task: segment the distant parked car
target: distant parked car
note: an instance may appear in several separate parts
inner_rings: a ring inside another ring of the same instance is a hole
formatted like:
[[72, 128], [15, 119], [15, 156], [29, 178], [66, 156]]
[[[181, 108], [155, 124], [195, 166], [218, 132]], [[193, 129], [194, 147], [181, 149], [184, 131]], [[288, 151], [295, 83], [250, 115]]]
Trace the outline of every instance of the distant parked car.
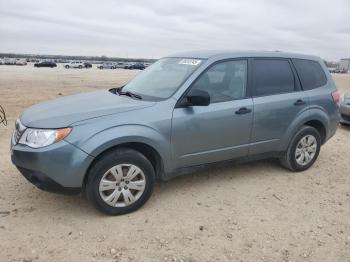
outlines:
[[53, 62], [49, 61], [41, 61], [43, 62], [36, 63], [35, 62], [34, 67], [51, 67], [49, 68], [57, 67], [57, 64]]
[[71, 61], [71, 62], [64, 65], [64, 66], [66, 69], [73, 68], [77, 68], [81, 69], [86, 66], [83, 64], [85, 63], [78, 61]]
[[332, 73], [336, 73], [336, 70], [338, 69], [334, 68], [328, 68], [329, 72]]
[[126, 69], [133, 69], [144, 70], [146, 68], [144, 64], [140, 63], [137, 63], [133, 64], [129, 66], [123, 67]]
[[118, 62], [115, 64], [116, 68], [124, 68], [125, 67], [125, 63], [123, 62]]
[[0, 59], [0, 65], [3, 65], [4, 63], [2, 59]]
[[343, 69], [335, 69], [334, 72], [331, 73], [345, 74], [347, 73], [347, 70]]
[[27, 65], [27, 61], [24, 59], [19, 59], [15, 61], [15, 65], [18, 65], [22, 66]]
[[4, 59], [4, 64], [7, 65], [15, 65], [16, 61], [15, 59], [11, 59], [8, 58]]
[[340, 123], [343, 124], [350, 125], [350, 92], [349, 92], [345, 94], [340, 106], [340, 110], [341, 118]]
[[83, 64], [85, 68], [92, 68], [92, 64], [88, 62], [84, 62]]
[[105, 63], [104, 63], [98, 66], [99, 69], [115, 69], [117, 68], [115, 63], [107, 62]]

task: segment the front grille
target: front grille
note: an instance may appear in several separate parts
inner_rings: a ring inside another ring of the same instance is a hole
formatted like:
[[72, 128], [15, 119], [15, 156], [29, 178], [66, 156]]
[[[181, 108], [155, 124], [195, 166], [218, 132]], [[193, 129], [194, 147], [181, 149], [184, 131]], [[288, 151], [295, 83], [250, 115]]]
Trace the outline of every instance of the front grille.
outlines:
[[26, 128], [24, 125], [23, 126], [19, 119], [17, 119], [15, 124], [15, 128], [12, 139], [13, 141], [12, 140], [13, 145], [17, 144], [18, 143]]
[[342, 119], [344, 119], [346, 121], [350, 121], [350, 115], [341, 114]]

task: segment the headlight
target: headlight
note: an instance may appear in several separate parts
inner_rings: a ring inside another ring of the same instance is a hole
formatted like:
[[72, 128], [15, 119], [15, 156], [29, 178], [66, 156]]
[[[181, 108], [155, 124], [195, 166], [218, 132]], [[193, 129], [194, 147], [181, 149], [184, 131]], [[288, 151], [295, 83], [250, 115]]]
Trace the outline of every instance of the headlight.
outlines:
[[27, 128], [21, 137], [19, 141], [20, 144], [24, 144], [30, 146], [28, 147], [37, 148], [44, 147], [60, 141], [67, 137], [71, 131], [71, 128], [55, 129], [50, 130], [48, 129], [39, 129]]

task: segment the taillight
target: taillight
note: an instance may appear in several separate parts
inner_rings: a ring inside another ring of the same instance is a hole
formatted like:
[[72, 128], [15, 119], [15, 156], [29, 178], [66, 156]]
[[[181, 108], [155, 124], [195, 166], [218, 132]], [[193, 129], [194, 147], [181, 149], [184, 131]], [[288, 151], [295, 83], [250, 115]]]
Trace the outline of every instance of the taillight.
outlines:
[[332, 91], [332, 96], [334, 103], [336, 103], [339, 107], [341, 100], [341, 96], [339, 91], [337, 90], [333, 92]]

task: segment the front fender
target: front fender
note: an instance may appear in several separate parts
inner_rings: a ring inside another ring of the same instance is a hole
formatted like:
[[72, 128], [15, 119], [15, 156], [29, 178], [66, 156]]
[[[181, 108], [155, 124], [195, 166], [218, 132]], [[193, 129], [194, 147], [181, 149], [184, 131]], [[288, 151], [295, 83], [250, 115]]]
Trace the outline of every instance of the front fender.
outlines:
[[152, 147], [158, 152], [162, 159], [165, 171], [169, 170], [171, 161], [170, 139], [165, 136], [154, 129], [150, 127], [142, 125], [124, 125], [112, 127], [98, 132], [87, 138], [74, 144], [93, 157], [97, 156], [109, 148], [117, 146], [121, 144], [128, 143], [142, 143]]

